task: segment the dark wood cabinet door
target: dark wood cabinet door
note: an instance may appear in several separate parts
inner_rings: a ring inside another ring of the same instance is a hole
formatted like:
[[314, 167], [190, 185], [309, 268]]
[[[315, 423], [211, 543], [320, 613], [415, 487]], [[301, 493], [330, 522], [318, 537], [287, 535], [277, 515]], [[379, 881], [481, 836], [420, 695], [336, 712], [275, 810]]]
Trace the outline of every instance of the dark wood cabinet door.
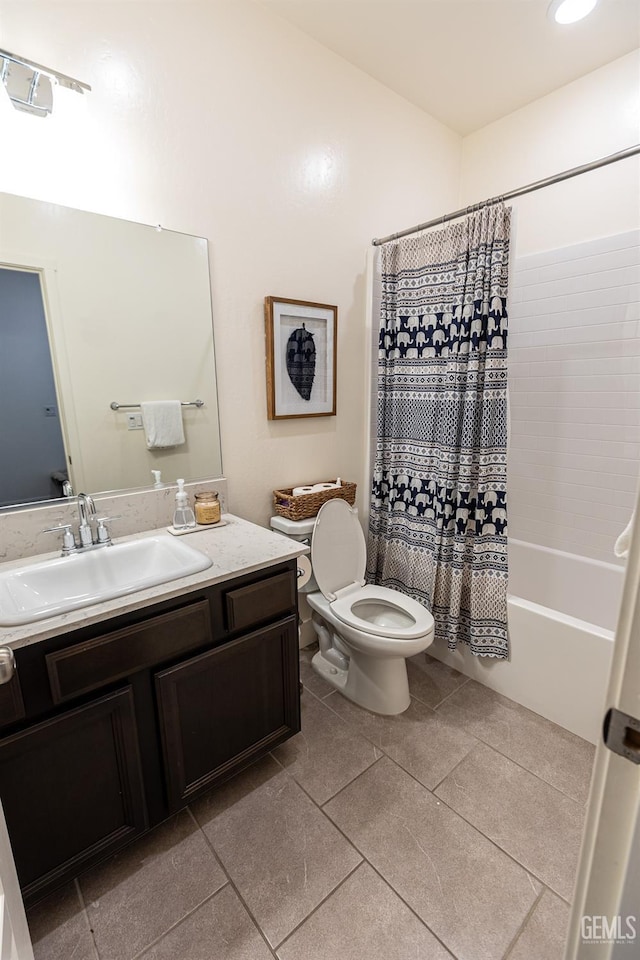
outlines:
[[173, 811], [184, 805], [192, 797], [289, 737], [300, 729], [297, 626], [295, 617], [290, 617], [273, 626], [256, 631], [156, 674], [155, 678], [169, 805]]
[[76, 874], [85, 866], [128, 841], [130, 837], [146, 828], [147, 822], [131, 688], [127, 686], [90, 703], [45, 721], [0, 741], [0, 792], [20, 882], [26, 899], [34, 899], [41, 890]]

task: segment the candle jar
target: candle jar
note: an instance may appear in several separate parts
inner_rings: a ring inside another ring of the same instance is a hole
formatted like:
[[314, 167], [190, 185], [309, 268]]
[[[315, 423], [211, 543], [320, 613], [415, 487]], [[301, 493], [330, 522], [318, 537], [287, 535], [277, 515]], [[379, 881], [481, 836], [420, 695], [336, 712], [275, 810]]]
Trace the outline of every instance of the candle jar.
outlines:
[[214, 524], [219, 522], [221, 518], [221, 509], [217, 491], [204, 491], [199, 493], [195, 494], [195, 512], [196, 522], [201, 525]]

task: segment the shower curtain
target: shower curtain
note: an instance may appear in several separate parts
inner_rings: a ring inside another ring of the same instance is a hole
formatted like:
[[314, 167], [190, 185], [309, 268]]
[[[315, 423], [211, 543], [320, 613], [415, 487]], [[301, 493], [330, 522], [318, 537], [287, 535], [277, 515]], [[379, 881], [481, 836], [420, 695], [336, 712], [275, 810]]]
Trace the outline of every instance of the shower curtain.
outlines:
[[507, 296], [509, 253], [510, 209], [499, 203], [437, 231], [383, 245], [381, 253], [382, 295], [378, 351], [376, 432], [372, 475], [367, 578], [371, 582], [395, 588], [426, 604], [434, 616], [436, 635], [454, 649], [461, 640], [477, 655], [501, 658], [508, 657], [506, 473], [507, 435]]

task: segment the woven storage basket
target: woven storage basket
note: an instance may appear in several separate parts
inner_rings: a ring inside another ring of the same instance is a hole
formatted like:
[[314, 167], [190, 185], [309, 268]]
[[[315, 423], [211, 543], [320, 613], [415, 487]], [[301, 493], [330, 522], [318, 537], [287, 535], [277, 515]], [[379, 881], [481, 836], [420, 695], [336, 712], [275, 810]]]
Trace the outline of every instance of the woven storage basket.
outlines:
[[292, 520], [302, 520], [316, 516], [323, 504], [327, 501], [334, 498], [344, 499], [352, 506], [355, 501], [357, 484], [343, 481], [341, 487], [318, 491], [297, 496], [293, 496], [293, 488], [287, 488], [283, 490], [274, 490], [274, 507], [277, 514]]

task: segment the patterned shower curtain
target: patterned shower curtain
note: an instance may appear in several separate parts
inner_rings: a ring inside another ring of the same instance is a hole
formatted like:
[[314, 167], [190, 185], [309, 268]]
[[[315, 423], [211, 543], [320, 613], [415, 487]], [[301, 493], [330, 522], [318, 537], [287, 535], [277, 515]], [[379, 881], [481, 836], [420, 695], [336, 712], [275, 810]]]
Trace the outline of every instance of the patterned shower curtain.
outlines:
[[502, 658], [508, 657], [506, 473], [507, 430], [507, 314], [510, 208], [496, 204], [442, 229], [382, 246], [382, 300], [379, 342], [377, 425], [374, 460], [368, 550], [368, 581], [398, 589], [425, 604], [434, 615], [436, 638], [443, 638], [453, 650], [461, 640], [477, 655]]

